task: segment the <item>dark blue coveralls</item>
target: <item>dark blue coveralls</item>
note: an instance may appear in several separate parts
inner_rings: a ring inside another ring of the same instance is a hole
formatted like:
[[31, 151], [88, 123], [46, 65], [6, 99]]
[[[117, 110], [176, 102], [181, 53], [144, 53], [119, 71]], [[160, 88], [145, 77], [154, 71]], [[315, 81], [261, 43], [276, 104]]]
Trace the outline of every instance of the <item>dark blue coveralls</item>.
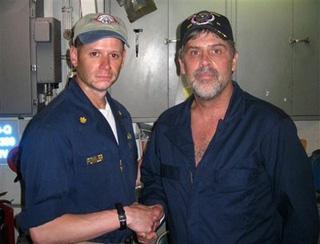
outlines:
[[195, 167], [194, 152], [191, 129], [191, 117], [190, 108], [194, 98], [190, 97], [187, 101], [170, 109], [162, 114], [156, 124], [145, 154], [142, 171], [142, 180], [144, 184], [143, 202], [149, 204], [162, 203], [166, 210], [166, 221], [170, 233], [171, 243], [176, 244], [253, 244], [297, 243], [302, 244], [316, 243], [319, 229], [316, 202], [310, 163], [298, 138], [294, 123], [284, 112], [270, 104], [254, 97], [243, 91], [234, 81], [234, 91], [225, 118], [219, 122], [216, 132], [197, 168]]
[[[20, 168], [22, 175], [25, 198], [25, 205], [19, 218], [21, 228], [25, 231], [32, 227], [37, 226], [52, 220], [64, 214], [85, 214], [114, 208], [115, 202], [120, 202], [124, 205], [132, 204], [135, 200], [135, 185], [137, 169], [137, 153], [131, 118], [126, 109], [107, 94], [107, 98], [115, 119], [119, 143], [118, 144], [107, 121], [98, 109], [94, 107], [74, 80], [70, 80], [67, 88], [62, 92], [43, 110], [34, 117], [25, 131], [20, 145], [21, 155], [21, 163]], [[114, 243], [119, 242], [132, 234], [130, 230], [119, 231], [119, 230], [100, 237], [95, 240], [106, 243]]]

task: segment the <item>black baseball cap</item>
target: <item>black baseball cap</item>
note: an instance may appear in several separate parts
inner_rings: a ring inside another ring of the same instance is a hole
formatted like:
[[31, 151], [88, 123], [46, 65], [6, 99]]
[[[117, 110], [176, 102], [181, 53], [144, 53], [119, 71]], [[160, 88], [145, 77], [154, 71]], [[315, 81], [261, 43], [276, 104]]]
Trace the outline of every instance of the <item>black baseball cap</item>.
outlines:
[[201, 11], [192, 15], [182, 22], [180, 29], [180, 35], [181, 45], [185, 45], [186, 41], [187, 41], [189, 36], [193, 31], [198, 30], [207, 29], [212, 31], [220, 37], [225, 40], [229, 40], [233, 41], [233, 35], [231, 26], [229, 20], [224, 16], [220, 14], [213, 12], [204, 10], [206, 11]]

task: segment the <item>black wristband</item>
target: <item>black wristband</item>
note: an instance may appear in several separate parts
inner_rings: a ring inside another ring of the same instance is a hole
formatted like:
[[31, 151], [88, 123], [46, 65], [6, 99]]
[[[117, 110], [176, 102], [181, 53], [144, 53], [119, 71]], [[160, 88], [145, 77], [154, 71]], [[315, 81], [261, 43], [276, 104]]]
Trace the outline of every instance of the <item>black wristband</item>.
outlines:
[[120, 224], [120, 228], [118, 229], [123, 230], [127, 228], [126, 217], [124, 209], [122, 204], [120, 203], [116, 203], [115, 206], [116, 210], [117, 208], [118, 217]]

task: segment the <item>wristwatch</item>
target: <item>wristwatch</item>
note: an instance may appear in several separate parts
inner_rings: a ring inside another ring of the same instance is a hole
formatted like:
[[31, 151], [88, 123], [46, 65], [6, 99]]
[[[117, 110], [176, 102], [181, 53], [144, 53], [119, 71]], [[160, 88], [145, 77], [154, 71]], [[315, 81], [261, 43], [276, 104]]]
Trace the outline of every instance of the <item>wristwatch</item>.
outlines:
[[120, 224], [120, 228], [118, 229], [123, 230], [127, 228], [126, 218], [125, 211], [122, 204], [120, 203], [116, 203], [115, 206], [116, 210], [117, 208], [118, 217]]

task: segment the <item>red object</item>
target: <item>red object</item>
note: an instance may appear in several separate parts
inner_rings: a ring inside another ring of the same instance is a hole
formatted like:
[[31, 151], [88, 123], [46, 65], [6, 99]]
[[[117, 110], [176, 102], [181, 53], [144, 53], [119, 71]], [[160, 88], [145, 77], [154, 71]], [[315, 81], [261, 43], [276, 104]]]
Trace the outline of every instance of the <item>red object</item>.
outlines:
[[8, 154], [7, 159], [7, 163], [9, 167], [13, 172], [17, 173], [17, 165], [19, 158], [19, 147], [15, 147], [11, 149]]
[[15, 244], [14, 229], [14, 216], [13, 209], [10, 205], [10, 204], [5, 201], [1, 201], [0, 199], [0, 209], [2, 209], [4, 214], [4, 225], [5, 239], [5, 243], [8, 244]]

